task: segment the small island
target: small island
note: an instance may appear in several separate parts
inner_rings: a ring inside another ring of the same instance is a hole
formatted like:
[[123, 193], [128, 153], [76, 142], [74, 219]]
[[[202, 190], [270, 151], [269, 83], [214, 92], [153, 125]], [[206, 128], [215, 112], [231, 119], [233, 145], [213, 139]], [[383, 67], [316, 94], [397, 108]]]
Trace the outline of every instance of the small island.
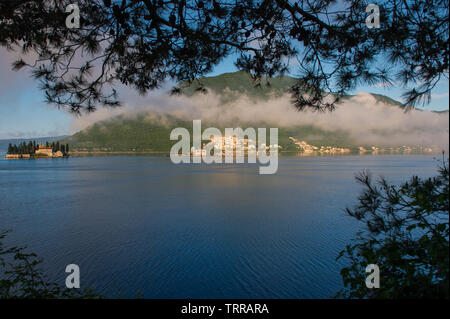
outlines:
[[46, 141], [45, 145], [41, 144], [37, 144], [36, 141], [29, 141], [29, 143], [23, 142], [18, 145], [9, 144], [8, 151], [6, 155], [6, 159], [20, 159], [43, 158], [63, 158], [69, 156], [69, 144], [60, 144], [59, 141], [50, 143]]

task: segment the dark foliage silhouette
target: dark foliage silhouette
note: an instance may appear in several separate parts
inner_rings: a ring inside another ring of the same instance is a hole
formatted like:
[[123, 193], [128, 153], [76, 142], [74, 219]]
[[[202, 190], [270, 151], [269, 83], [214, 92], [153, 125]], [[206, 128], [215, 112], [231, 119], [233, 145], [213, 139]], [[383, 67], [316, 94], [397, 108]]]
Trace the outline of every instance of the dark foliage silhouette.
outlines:
[[[350, 265], [342, 269], [341, 273], [346, 288], [337, 296], [355, 298], [449, 298], [449, 173], [448, 162], [444, 160], [436, 177], [423, 179], [416, 176], [399, 186], [390, 185], [383, 177], [378, 183], [374, 183], [370, 174], [365, 172], [356, 177], [365, 188], [359, 198], [359, 204], [351, 209], [347, 209], [348, 214], [364, 224], [363, 230], [358, 233], [356, 239], [341, 252], [339, 258], [344, 256], [350, 261]], [[365, 284], [366, 276], [365, 269], [368, 264], [377, 264], [380, 270], [380, 288], [368, 289]]]
[[0, 231], [0, 299], [19, 298], [38, 299], [47, 298], [100, 298], [100, 295], [89, 289], [69, 289], [60, 284], [50, 281], [44, 274], [40, 267], [43, 261], [34, 253], [27, 252], [26, 247], [19, 247], [15, 246], [9, 247], [3, 244], [8, 231]]
[[[118, 83], [133, 87], [141, 94], [159, 87], [167, 80], [188, 83], [209, 72], [224, 58], [232, 54], [237, 56], [235, 63], [238, 68], [249, 72], [254, 77], [256, 86], [262, 78], [285, 73], [292, 61], [298, 61], [299, 82], [290, 89], [297, 109], [332, 110], [341, 96], [361, 83], [389, 85], [394, 82], [415, 87], [405, 93], [405, 106], [429, 102], [431, 91], [442, 77], [448, 77], [449, 31], [449, 0], [391, 0], [377, 1], [380, 8], [380, 28], [366, 28], [366, 1], [356, 0], [335, 1], [331, 0], [304, 1], [268, 0], [192, 0], [5, 0], [0, 2], [0, 44], [10, 49], [19, 50], [26, 55], [14, 63], [14, 70], [29, 66], [35, 78], [40, 80], [47, 102], [70, 108], [73, 112], [92, 111], [99, 105], [116, 106], [120, 104], [115, 87]], [[81, 17], [81, 28], [68, 29], [65, 25], [65, 8], [71, 2], [79, 5]], [[174, 87], [173, 93], [180, 92], [184, 87]], [[206, 91], [201, 85], [198, 91]]]

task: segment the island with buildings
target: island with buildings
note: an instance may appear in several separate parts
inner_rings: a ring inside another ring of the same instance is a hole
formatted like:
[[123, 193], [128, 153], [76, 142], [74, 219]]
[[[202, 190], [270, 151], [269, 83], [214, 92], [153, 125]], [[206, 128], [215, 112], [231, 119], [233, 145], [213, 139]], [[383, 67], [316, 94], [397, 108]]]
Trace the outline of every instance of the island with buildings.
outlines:
[[43, 158], [63, 158], [69, 156], [69, 144], [60, 144], [59, 142], [55, 142], [42, 144], [37, 144], [36, 141], [30, 141], [28, 142], [23, 142], [18, 145], [9, 144], [8, 151], [6, 155], [6, 159], [20, 159]]

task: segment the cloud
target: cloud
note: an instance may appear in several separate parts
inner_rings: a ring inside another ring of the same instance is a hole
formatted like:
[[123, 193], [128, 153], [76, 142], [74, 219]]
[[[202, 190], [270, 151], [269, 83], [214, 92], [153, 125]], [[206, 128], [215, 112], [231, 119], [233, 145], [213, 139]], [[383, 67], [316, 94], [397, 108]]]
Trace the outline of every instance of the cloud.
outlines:
[[[413, 110], [407, 113], [398, 107], [378, 102], [372, 95], [360, 92], [352, 98], [339, 105], [335, 111], [322, 113], [309, 111], [305, 112], [299, 112], [292, 106], [289, 95], [257, 102], [252, 101], [249, 97], [242, 95], [235, 101], [224, 105], [221, 101], [221, 97], [213, 93], [191, 97], [183, 96], [169, 96], [165, 93], [160, 91], [145, 97], [129, 99], [122, 108], [114, 109], [101, 109], [89, 115], [80, 117], [73, 123], [72, 130], [77, 131], [85, 128], [93, 123], [119, 115], [132, 116], [146, 112], [172, 116], [190, 121], [196, 119], [219, 125], [230, 125], [234, 127], [240, 123], [257, 125], [263, 121], [272, 127], [289, 127], [303, 125], [314, 126], [326, 131], [346, 131], [355, 142], [363, 144], [374, 144], [390, 146], [411, 145], [419, 145], [436, 146], [448, 150], [449, 120], [447, 114], [439, 114], [434, 112]], [[230, 95], [234, 92], [229, 91], [224, 94]]]

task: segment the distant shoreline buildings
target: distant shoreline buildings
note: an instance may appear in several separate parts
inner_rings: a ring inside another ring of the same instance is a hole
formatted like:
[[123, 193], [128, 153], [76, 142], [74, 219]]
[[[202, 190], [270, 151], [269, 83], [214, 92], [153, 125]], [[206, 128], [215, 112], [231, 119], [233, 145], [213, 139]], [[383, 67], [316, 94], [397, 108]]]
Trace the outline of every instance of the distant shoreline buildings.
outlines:
[[60, 144], [58, 140], [58, 142], [52, 142], [50, 145], [47, 141], [45, 145], [41, 144], [36, 145], [36, 141], [30, 141], [29, 143], [23, 142], [18, 145], [9, 144], [8, 151], [6, 155], [6, 159], [19, 159], [42, 158], [61, 158], [69, 156], [69, 144]]
[[298, 151], [305, 155], [326, 154], [347, 154], [356, 153], [363, 154], [367, 153], [374, 154], [388, 153], [395, 154], [408, 154], [413, 152], [428, 153], [432, 153], [434, 150], [430, 147], [424, 147], [420, 146], [414, 147], [404, 145], [400, 147], [392, 147], [386, 148], [374, 146], [367, 147], [359, 146], [357, 152], [351, 148], [328, 146], [321, 146], [319, 147], [308, 144], [306, 141], [301, 141], [293, 137], [288, 137], [297, 147]]

